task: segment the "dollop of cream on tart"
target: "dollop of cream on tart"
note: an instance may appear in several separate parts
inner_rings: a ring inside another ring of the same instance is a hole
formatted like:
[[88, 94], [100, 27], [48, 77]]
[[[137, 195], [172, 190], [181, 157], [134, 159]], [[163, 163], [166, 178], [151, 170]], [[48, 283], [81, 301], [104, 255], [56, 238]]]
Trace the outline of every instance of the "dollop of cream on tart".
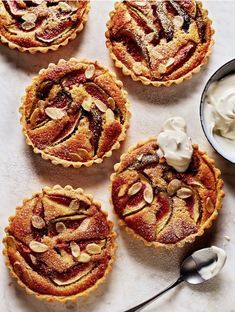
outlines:
[[40, 298], [50, 300], [59, 300], [74, 299], [78, 296], [86, 294], [91, 290], [96, 288], [110, 270], [113, 261], [115, 248], [115, 234], [112, 230], [112, 222], [107, 220], [107, 216], [101, 209], [99, 204], [94, 202], [91, 195], [87, 195], [80, 189], [73, 190], [69, 185], [64, 188], [57, 186], [52, 188], [46, 187], [39, 193], [34, 194], [30, 199], [24, 200], [23, 205], [17, 208], [16, 215], [10, 219], [10, 224], [6, 230], [6, 236], [4, 240], [5, 249], [4, 253], [7, 258], [7, 264], [12, 274], [27, 291], [36, 295]]

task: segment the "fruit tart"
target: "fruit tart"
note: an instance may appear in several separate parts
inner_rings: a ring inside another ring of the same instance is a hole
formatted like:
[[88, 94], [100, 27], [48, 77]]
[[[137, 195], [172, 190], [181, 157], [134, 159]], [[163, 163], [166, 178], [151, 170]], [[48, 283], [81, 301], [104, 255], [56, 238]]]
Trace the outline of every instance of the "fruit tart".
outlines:
[[77, 168], [83, 165], [90, 166], [94, 163], [101, 163], [104, 157], [110, 157], [113, 150], [120, 147], [120, 141], [124, 140], [129, 123], [129, 117], [128, 104], [126, 98], [126, 93], [122, 87], [122, 83], [116, 79], [116, 76], [96, 62], [81, 60], [71, 59], [68, 61], [60, 60], [58, 65], [50, 64], [48, 68], [40, 71], [38, 76], [32, 80], [32, 84], [28, 87], [20, 109], [22, 115], [21, 120], [23, 131], [26, 136], [28, 144], [33, 146], [34, 151], [41, 154], [44, 159], [49, 159], [55, 164], [61, 164], [66, 167], [71, 165]]
[[30, 1], [26, 0], [0, 0], [0, 38], [2, 42], [7, 44], [11, 48], [16, 48], [20, 51], [23, 52], [27, 51], [31, 53], [41, 52], [45, 53], [49, 50], [57, 50], [59, 46], [65, 46], [72, 38], [73, 40], [83, 28], [86, 21], [90, 6], [89, 0], [62, 1], [52, 0], [34, 0]]
[[116, 247], [115, 242], [116, 234], [112, 231], [113, 223], [107, 219], [107, 215], [101, 209], [100, 204], [94, 202], [92, 196], [84, 194], [83, 189], [74, 189], [68, 185], [64, 188], [57, 185], [52, 188], [46, 187], [40, 192], [35, 194], [29, 199], [24, 200], [23, 205], [17, 208], [15, 216], [10, 218], [10, 223], [6, 230], [6, 236], [3, 241], [5, 246], [4, 252], [10, 272], [17, 281], [29, 294], [33, 294], [40, 299], [62, 301], [72, 300], [87, 294], [105, 280], [106, 276], [111, 269]]
[[207, 62], [208, 55], [210, 54], [213, 43], [212, 37], [213, 31], [210, 20], [200, 1], [190, 0], [171, 0], [167, 1], [163, 0], [142, 0], [138, 1], [132, 0], [127, 0], [115, 3], [115, 10], [110, 13], [110, 19], [107, 25], [106, 44], [117, 67], [121, 68], [125, 75], [130, 75], [133, 80], [138, 80], [147, 85], [151, 84], [157, 87], [163, 85], [168, 86], [174, 83], [179, 84], [185, 79], [190, 78], [194, 72], [199, 72], [201, 66]]
[[164, 127], [164, 131], [157, 138], [152, 138], [129, 149], [121, 158], [121, 162], [115, 165], [115, 173], [111, 176], [112, 184], [112, 200], [115, 212], [119, 218], [121, 225], [125, 225], [126, 229], [136, 237], [143, 240], [146, 245], [169, 248], [177, 246], [181, 247], [187, 242], [191, 242], [203, 234], [205, 229], [211, 227], [212, 221], [216, 218], [221, 207], [221, 201], [224, 194], [222, 190], [223, 183], [220, 177], [220, 171], [215, 167], [214, 162], [203, 152], [199, 150], [197, 145], [192, 145], [184, 131], [185, 125], [181, 118], [173, 119], [167, 121]]

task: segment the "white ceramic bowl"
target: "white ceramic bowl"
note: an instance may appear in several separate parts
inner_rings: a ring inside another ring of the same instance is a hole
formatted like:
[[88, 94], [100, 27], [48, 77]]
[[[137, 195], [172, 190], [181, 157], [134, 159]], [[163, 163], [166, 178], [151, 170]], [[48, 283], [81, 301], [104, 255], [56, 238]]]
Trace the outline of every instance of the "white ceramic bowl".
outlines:
[[233, 59], [225, 64], [216, 71], [211, 77], [208, 81], [204, 89], [201, 97], [200, 108], [200, 117], [202, 128], [207, 139], [214, 149], [223, 157], [232, 163], [235, 164], [235, 150], [234, 148], [234, 153], [230, 153], [226, 151], [214, 137], [211, 132], [208, 124], [206, 118], [206, 111], [205, 106], [208, 105], [206, 100], [208, 88], [212, 82], [217, 81], [221, 79], [230, 74], [235, 73], [235, 59]]

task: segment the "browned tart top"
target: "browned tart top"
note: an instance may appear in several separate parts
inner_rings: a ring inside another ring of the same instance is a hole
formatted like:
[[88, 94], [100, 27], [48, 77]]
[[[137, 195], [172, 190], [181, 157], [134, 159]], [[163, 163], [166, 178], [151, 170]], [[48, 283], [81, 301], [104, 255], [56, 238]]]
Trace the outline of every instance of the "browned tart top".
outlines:
[[213, 32], [211, 28], [211, 24], [206, 12], [199, 1], [189, 0], [183, 0], [179, 1], [171, 0], [142, 0], [140, 1], [128, 0], [116, 4], [115, 9], [110, 15], [110, 20], [108, 24], [108, 30], [106, 34], [107, 40], [107, 45], [111, 51], [112, 56], [115, 60], [117, 66], [123, 68], [124, 74], [130, 74], [134, 80], [140, 80], [145, 83], [156, 83], [156, 85], [165, 84], [170, 81], [174, 81], [186, 76], [205, 61], [212, 43], [211, 37]]
[[110, 265], [113, 260], [115, 247], [114, 240], [115, 236], [112, 230], [112, 222], [108, 221], [105, 213], [101, 211], [100, 205], [92, 201], [91, 196], [85, 195], [81, 189], [74, 190], [70, 187], [62, 188], [56, 185], [53, 189], [49, 188], [44, 188], [42, 192], [36, 194], [30, 199], [24, 201], [23, 206], [18, 208], [15, 216], [11, 218], [10, 224], [7, 230], [7, 235], [5, 239], [5, 254], [9, 261], [10, 269], [20, 282], [28, 289], [39, 295], [58, 296], [69, 296], [81, 294], [92, 288], [101, 280], [110, 269]]
[[13, 44], [12, 47], [16, 46], [31, 50], [31, 52], [36, 51], [38, 47], [42, 47], [41, 51], [43, 52], [43, 47], [45, 48], [49, 46], [57, 46], [78, 31], [82, 30], [83, 24], [89, 9], [89, 0], [76, 1], [38, 0], [26, 1], [20, 0], [0, 0], [0, 35], [7, 41]]
[[167, 164], [164, 157], [159, 158], [157, 153], [158, 145], [155, 139], [151, 139], [147, 143], [141, 144], [131, 150], [121, 158], [121, 163], [116, 166], [116, 172], [112, 177], [112, 199], [115, 211], [124, 224], [128, 227], [133, 230], [137, 237], [142, 238], [147, 244], [152, 243], [156, 246], [166, 246], [181, 245], [185, 242], [194, 240], [196, 235], [202, 235], [204, 228], [209, 227], [212, 220], [217, 216], [217, 211], [221, 205], [221, 198], [223, 195], [221, 188], [223, 184], [219, 178], [220, 172], [206, 155], [198, 150], [197, 146], [194, 146], [192, 159], [189, 167], [185, 173], [179, 173]]
[[111, 150], [118, 148], [120, 146], [119, 141], [124, 139], [126, 130], [128, 126], [129, 112], [128, 113], [125, 94], [122, 88], [122, 83], [116, 80], [113, 74], [96, 63], [72, 59], [68, 62], [61, 60], [58, 65], [51, 64], [48, 69], [40, 71], [39, 76], [34, 79], [32, 84], [28, 89], [21, 108], [23, 128], [29, 143], [34, 147], [36, 152], [40, 152], [44, 158], [48, 158], [53, 160], [57, 163], [68, 165], [80, 166], [82, 163], [88, 166], [95, 162], [100, 162], [101, 158], [111, 155]]

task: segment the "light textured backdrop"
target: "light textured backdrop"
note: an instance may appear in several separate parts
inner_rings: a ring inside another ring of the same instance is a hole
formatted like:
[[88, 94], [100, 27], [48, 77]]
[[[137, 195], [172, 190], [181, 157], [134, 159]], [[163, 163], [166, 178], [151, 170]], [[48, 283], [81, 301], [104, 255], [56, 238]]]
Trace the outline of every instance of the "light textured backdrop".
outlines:
[[[12, 281], [4, 264], [4, 257], [0, 256], [0, 312], [63, 312], [67, 311], [92, 312], [121, 312], [160, 291], [177, 277], [179, 264], [186, 255], [197, 248], [214, 244], [226, 249], [228, 256], [227, 264], [219, 276], [204, 285], [196, 286], [181, 285], [147, 308], [146, 311], [205, 312], [231, 312], [235, 310], [235, 166], [230, 164], [215, 153], [208, 143], [201, 129], [199, 118], [199, 108], [200, 96], [207, 80], [216, 69], [235, 56], [235, 1], [204, 1], [216, 31], [214, 48], [209, 64], [189, 81], [169, 88], [157, 88], [145, 86], [124, 77], [119, 70], [115, 69], [106, 49], [104, 33], [109, 11], [113, 8], [113, 1], [91, 1], [92, 6], [87, 25], [78, 38], [67, 46], [45, 55], [29, 55], [10, 50], [6, 47], [0, 45], [0, 203], [0, 233], [2, 237], [10, 215], [14, 214], [15, 208], [22, 200], [45, 185], [60, 184], [64, 186], [70, 184], [74, 187], [81, 187], [92, 193], [96, 199], [101, 201], [103, 208], [109, 212], [109, 216], [115, 221], [118, 238], [117, 260], [105, 284], [87, 298], [80, 299], [77, 305], [69, 304], [64, 306], [39, 302], [32, 297], [26, 296]], [[188, 131], [194, 142], [216, 159], [216, 163], [223, 173], [226, 195], [223, 208], [212, 230], [194, 244], [181, 250], [167, 251], [145, 247], [140, 241], [135, 241], [119, 228], [109, 203], [109, 178], [114, 166], [121, 154], [138, 141], [159, 133], [163, 121], [173, 115], [182, 115], [188, 123]], [[25, 143], [19, 122], [18, 107], [26, 86], [41, 67], [47, 67], [50, 62], [56, 62], [61, 58], [68, 59], [72, 57], [97, 59], [117, 73], [129, 95], [133, 114], [127, 139], [120, 150], [114, 153], [113, 157], [105, 160], [104, 164], [94, 167], [80, 170], [57, 167], [35, 155]], [[231, 238], [229, 242], [224, 238], [225, 234]]]

